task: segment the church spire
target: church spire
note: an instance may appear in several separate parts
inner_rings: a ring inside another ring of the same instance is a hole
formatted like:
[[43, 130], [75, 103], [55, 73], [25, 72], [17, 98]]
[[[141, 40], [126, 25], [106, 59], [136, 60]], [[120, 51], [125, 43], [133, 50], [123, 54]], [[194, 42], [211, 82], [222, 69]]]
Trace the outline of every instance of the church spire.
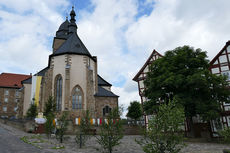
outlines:
[[71, 23], [75, 23], [76, 20], [75, 19], [76, 14], [74, 10], [74, 6], [72, 6], [72, 11], [70, 13], [71, 18], [70, 21]]
[[70, 13], [70, 18], [71, 16], [69, 27], [69, 33], [72, 33], [77, 31], [77, 26], [75, 22], [76, 22], [75, 18], [76, 14], [74, 10], [74, 6], [72, 6], [72, 9]]

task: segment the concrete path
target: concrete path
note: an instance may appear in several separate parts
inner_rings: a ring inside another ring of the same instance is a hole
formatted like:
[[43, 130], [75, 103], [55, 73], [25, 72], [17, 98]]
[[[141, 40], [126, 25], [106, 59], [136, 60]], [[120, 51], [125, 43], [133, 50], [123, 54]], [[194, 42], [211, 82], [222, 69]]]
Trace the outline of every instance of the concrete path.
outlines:
[[14, 135], [9, 131], [0, 127], [0, 153], [47, 153], [29, 144], [25, 143], [24, 142], [20, 140], [20, 138]]

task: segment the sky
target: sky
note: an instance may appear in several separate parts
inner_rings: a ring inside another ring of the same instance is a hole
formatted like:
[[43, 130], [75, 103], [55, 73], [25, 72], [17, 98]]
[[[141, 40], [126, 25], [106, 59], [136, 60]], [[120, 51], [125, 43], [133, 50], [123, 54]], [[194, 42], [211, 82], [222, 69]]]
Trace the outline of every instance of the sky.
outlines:
[[119, 103], [126, 109], [131, 101], [135, 100], [140, 101], [138, 93], [137, 83], [132, 80], [154, 49], [163, 55], [165, 51], [171, 50], [179, 46], [187, 45], [207, 51], [208, 59], [211, 60], [224, 46], [227, 41], [230, 40], [230, 15], [230, 0], [128, 0], [16, 0], [0, 0], [0, 73], [5, 72], [11, 73], [34, 74], [48, 65], [48, 57], [52, 52], [52, 46], [53, 38], [60, 25], [70, 13], [72, 6], [75, 6], [76, 18], [76, 22], [78, 26], [78, 34], [81, 39], [92, 55], [98, 57], [98, 72], [104, 79], [113, 84], [112, 91], [119, 96]]

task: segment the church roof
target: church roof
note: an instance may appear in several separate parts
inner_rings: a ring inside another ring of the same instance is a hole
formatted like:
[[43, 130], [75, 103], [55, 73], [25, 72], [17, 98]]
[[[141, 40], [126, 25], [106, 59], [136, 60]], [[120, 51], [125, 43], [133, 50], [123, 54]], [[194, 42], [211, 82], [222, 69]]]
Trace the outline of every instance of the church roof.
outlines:
[[64, 30], [68, 31], [68, 27], [70, 23], [67, 18], [66, 19], [60, 26], [58, 30], [59, 31]]
[[107, 90], [100, 86], [98, 86], [98, 92], [93, 96], [100, 97], [120, 97], [116, 95], [112, 92]]
[[113, 86], [105, 80], [99, 75], [98, 76], [98, 85], [101, 86]]
[[72, 54], [85, 55], [91, 57], [92, 57], [88, 50], [80, 39], [76, 32], [72, 33], [71, 33], [67, 40], [50, 56], [53, 56], [67, 54]]
[[[47, 67], [43, 69], [34, 75], [41, 76], [45, 76], [45, 73], [48, 69], [48, 67]], [[20, 81], [24, 84], [31, 84], [32, 82], [32, 77], [25, 79], [22, 81]]]
[[31, 77], [31, 75], [16, 74], [12, 73], [4, 73], [0, 74], [0, 87], [16, 88], [21, 88], [22, 86], [21, 81], [27, 79]]

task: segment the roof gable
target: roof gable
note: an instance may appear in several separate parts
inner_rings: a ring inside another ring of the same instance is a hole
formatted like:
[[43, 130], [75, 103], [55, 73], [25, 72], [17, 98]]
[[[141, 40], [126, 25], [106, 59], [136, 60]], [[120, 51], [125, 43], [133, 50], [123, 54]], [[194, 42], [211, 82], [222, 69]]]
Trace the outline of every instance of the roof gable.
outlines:
[[[210, 65], [213, 65], [221, 54], [228, 48], [230, 44], [230, 40], [227, 42], [226, 42], [225, 46], [221, 49], [219, 53], [211, 60]], [[230, 52], [230, 49], [228, 49], [228, 52]]]
[[135, 76], [133, 79], [134, 81], [138, 81], [138, 78], [142, 72], [143, 72], [147, 65], [151, 64], [152, 62], [156, 60], [156, 59], [153, 58], [155, 55], [160, 57], [164, 57], [154, 49], [153, 51], [145, 63], [139, 71]]
[[0, 86], [2, 87], [17, 88], [21, 88], [22, 86], [21, 81], [22, 81], [31, 77], [31, 75], [16, 74], [10, 73], [2, 73], [0, 76]]

